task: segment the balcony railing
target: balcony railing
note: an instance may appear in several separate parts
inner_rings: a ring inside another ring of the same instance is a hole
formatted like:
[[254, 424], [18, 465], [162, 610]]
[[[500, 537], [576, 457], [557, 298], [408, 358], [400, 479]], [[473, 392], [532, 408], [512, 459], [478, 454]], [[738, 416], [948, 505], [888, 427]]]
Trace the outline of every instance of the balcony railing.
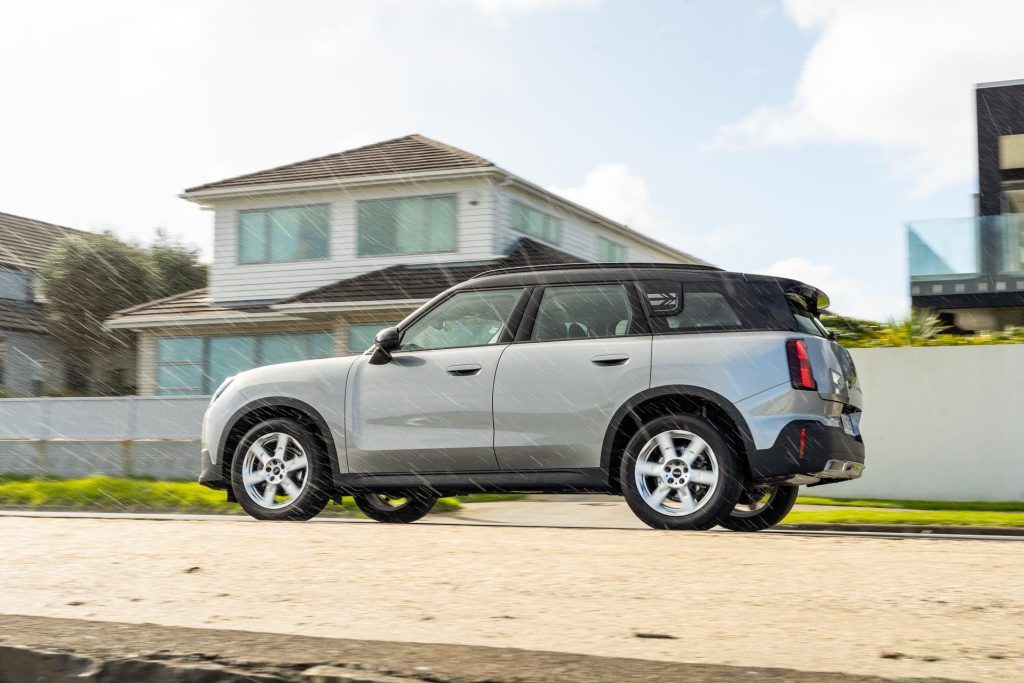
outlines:
[[1024, 275], [1024, 214], [1004, 214], [1004, 215], [913, 221], [907, 224], [908, 238], [909, 269], [911, 280], [926, 281], [965, 279], [989, 279], [1000, 276]]

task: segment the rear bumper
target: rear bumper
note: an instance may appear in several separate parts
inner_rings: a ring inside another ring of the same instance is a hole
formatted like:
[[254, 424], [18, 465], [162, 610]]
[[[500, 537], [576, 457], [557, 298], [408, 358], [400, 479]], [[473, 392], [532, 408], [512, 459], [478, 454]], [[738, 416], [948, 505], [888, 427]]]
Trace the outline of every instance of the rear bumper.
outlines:
[[793, 421], [782, 429], [774, 444], [767, 449], [753, 451], [749, 458], [752, 480], [756, 483], [783, 483], [793, 485], [818, 485], [858, 478], [863, 473], [865, 457], [864, 443], [860, 436], [850, 434], [839, 427], [833, 427], [814, 421]]

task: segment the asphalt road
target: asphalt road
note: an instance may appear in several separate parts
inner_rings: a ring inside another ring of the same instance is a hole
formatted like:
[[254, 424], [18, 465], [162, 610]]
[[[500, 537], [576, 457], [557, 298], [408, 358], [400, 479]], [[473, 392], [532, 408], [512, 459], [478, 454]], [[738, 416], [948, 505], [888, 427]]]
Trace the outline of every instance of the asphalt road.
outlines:
[[499, 647], [708, 666], [753, 667], [891, 677], [940, 677], [963, 680], [1015, 680], [1024, 665], [1024, 567], [1019, 543], [945, 539], [911, 540], [782, 534], [676, 533], [640, 529], [568, 528], [447, 522], [392, 526], [369, 523], [258, 523], [236, 518], [164, 520], [14, 517], [0, 517], [4, 554], [0, 569], [0, 613], [351, 639]]

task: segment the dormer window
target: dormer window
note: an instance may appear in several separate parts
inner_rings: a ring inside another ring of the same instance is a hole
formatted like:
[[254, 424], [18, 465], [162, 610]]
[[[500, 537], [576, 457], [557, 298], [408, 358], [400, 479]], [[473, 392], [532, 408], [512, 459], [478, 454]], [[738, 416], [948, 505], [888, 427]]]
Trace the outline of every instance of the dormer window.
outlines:
[[265, 263], [325, 259], [329, 257], [329, 206], [325, 204], [241, 211], [238, 215], [239, 237], [238, 259], [240, 264]]
[[419, 254], [456, 251], [457, 224], [456, 215], [456, 199], [454, 195], [441, 195], [365, 200], [358, 202], [358, 256]]

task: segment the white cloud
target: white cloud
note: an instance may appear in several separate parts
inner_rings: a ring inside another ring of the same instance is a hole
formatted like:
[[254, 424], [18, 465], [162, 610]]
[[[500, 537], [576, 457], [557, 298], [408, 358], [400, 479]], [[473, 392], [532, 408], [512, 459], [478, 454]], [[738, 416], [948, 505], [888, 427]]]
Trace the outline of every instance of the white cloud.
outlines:
[[776, 261], [766, 268], [757, 270], [757, 272], [769, 275], [792, 278], [816, 287], [827, 293], [831, 301], [830, 310], [846, 315], [882, 321], [892, 318], [902, 318], [908, 310], [909, 302], [907, 298], [885, 294], [875, 294], [867, 291], [861, 283], [841, 275], [830, 265], [814, 264], [803, 258], [794, 257]]
[[632, 173], [627, 164], [607, 162], [599, 164], [587, 173], [580, 186], [563, 188], [551, 187], [551, 191], [614, 220], [655, 237], [663, 238], [668, 230], [668, 221], [655, 206], [645, 179]]
[[646, 179], [632, 172], [626, 163], [603, 162], [587, 172], [581, 184], [573, 187], [548, 187], [550, 191], [663, 242], [715, 264], [725, 264], [734, 259], [737, 251], [752, 233], [746, 226], [732, 224], [716, 226], [698, 232], [673, 223], [655, 201]]
[[430, 2], [310, 0], [295, 4], [189, 0], [171, 2], [98, 0], [86, 3], [54, 0], [48, 3], [0, 3], [0, 78], [7, 105], [0, 110], [0, 210], [85, 229], [113, 228], [120, 235], [146, 240], [160, 227], [202, 246], [209, 257], [212, 216], [175, 196], [185, 187], [413, 132], [444, 136], [444, 125], [457, 130], [460, 116], [472, 116], [464, 100], [485, 98], [511, 77], [521, 59], [494, 49], [492, 37], [498, 20], [558, 9], [589, 8], [595, 0], [434, 0]]
[[1024, 60], [1024, 47], [1019, 28], [1024, 22], [1024, 4], [1016, 0], [830, 0], [786, 0], [785, 12], [801, 28], [821, 32], [805, 62], [791, 101], [762, 106], [738, 122], [721, 127], [715, 141], [718, 145], [754, 146], [795, 145], [811, 142], [857, 143], [875, 145], [891, 154], [894, 172], [908, 179], [914, 192], [922, 195], [975, 176], [974, 149], [973, 84], [981, 82], [1019, 78]]
[[528, 14], [535, 12], [563, 8], [592, 7], [600, 4], [602, 0], [457, 0], [461, 2], [467, 2], [481, 12], [500, 23], [508, 16]]

